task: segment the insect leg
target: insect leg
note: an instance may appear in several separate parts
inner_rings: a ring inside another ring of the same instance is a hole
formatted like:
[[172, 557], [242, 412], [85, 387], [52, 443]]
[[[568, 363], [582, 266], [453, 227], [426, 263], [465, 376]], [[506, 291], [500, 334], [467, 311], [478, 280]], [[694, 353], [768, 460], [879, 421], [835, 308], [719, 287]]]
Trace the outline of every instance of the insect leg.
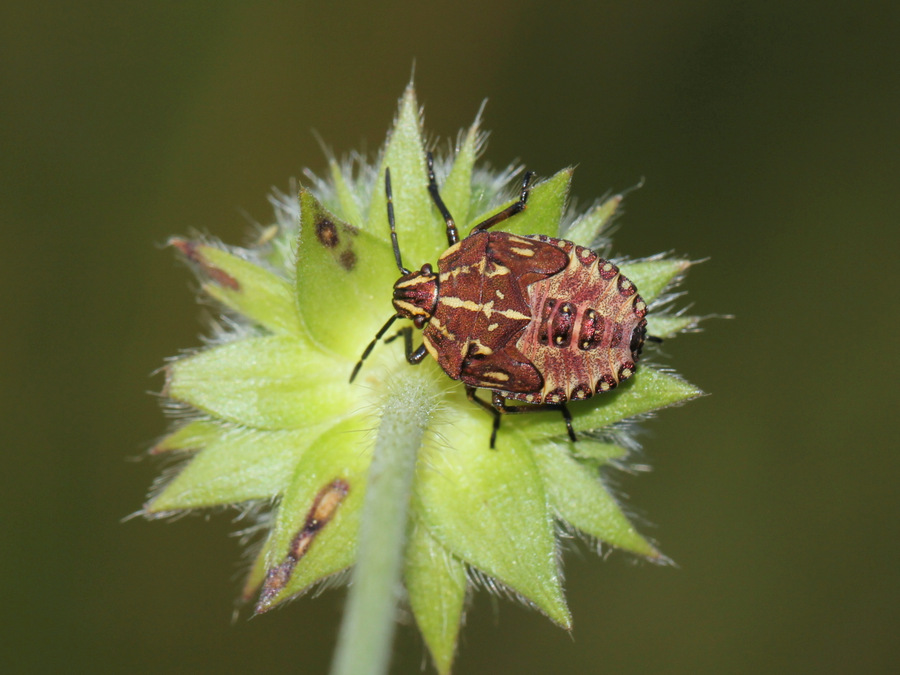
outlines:
[[535, 404], [511, 406], [507, 405], [505, 397], [498, 392], [494, 392], [492, 396], [492, 406], [499, 412], [503, 414], [521, 414], [552, 410], [558, 410], [562, 413], [569, 437], [573, 442], [577, 441], [574, 429], [572, 425], [572, 417], [565, 403], [557, 404]]
[[390, 342], [402, 335], [404, 339], [405, 355], [408, 362], [413, 365], [420, 364], [427, 354], [427, 350], [424, 343], [414, 350], [412, 346], [412, 327], [406, 326], [385, 342]]
[[398, 317], [400, 315], [393, 315], [377, 333], [374, 338], [365, 349], [359, 360], [354, 367], [350, 377], [349, 382], [352, 383], [357, 375], [365, 359], [369, 356], [375, 345], [387, 331]]
[[428, 190], [435, 204], [445, 221], [448, 243], [451, 246], [459, 242], [459, 238], [458, 231], [454, 220], [448, 209], [440, 196], [434, 173], [433, 162], [433, 154], [429, 151], [426, 155], [428, 171]]
[[499, 428], [501, 416], [501, 412], [490, 404], [480, 399], [476, 395], [476, 387], [466, 386], [465, 388], [467, 397], [470, 401], [480, 406], [492, 414], [494, 418], [493, 423], [492, 431], [490, 439], [490, 448], [494, 450], [496, 437]]
[[571, 414], [568, 409], [567, 405], [564, 403], [560, 405], [560, 409], [562, 413], [569, 437], [573, 443], [577, 441], [572, 422], [572, 418]]
[[531, 180], [534, 176], [533, 172], [526, 172], [523, 179], [519, 200], [505, 209], [483, 221], [472, 228], [472, 232], [486, 230], [511, 217], [525, 210], [527, 206], [527, 200], [531, 188], [530, 186]]

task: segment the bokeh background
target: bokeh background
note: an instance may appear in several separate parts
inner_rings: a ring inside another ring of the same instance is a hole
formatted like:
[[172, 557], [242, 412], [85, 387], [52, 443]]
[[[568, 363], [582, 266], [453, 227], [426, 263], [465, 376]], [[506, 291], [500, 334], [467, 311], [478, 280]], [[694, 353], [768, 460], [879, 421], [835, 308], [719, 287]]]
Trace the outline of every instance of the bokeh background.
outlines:
[[[0, 9], [0, 419], [2, 423], [2, 660], [5, 672], [233, 673], [327, 671], [344, 595], [334, 590], [257, 620], [230, 622], [241, 567], [230, 515], [188, 517], [173, 523], [120, 520], [139, 508], [159, 465], [135, 460], [166, 427], [155, 397], [162, 359], [197, 343], [201, 325], [188, 273], [162, 245], [169, 235], [197, 228], [243, 243], [250, 222], [269, 219], [268, 191], [325, 162], [313, 129], [338, 153], [380, 145], [412, 66], [430, 132], [448, 138], [470, 122], [486, 97], [487, 160], [497, 167], [518, 158], [543, 176], [577, 163], [574, 192], [583, 201], [647, 180], [628, 200], [615, 251], [635, 257], [666, 250], [710, 260], [692, 270], [687, 284], [696, 314], [735, 314], [663, 346], [661, 357], [712, 395], [657, 417], [643, 438], [653, 473], [619, 478], [619, 486], [678, 568], [637, 564], [616, 553], [605, 562], [586, 552], [567, 555], [566, 574], [576, 629], [572, 637], [520, 606], [479, 593], [469, 612], [456, 669], [460, 673], [896, 673], [900, 667], [898, 495], [897, 394], [900, 66], [900, 6], [895, 2], [494, 2], [394, 0], [377, 3], [5, 2]], [[426, 655], [415, 629], [400, 629], [394, 672], [418, 672]]]

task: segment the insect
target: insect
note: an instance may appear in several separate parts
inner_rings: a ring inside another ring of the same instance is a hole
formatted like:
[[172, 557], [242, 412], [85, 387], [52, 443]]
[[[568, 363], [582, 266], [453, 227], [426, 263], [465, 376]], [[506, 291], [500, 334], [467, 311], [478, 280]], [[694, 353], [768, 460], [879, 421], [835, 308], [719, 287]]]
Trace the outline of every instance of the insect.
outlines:
[[[407, 362], [418, 365], [429, 353], [452, 379], [463, 381], [468, 399], [495, 415], [489, 447], [493, 448], [502, 415], [557, 409], [562, 413], [570, 440], [576, 441], [567, 401], [582, 400], [609, 391], [633, 375], [645, 340], [647, 306], [635, 287], [613, 263], [572, 242], [543, 235], [518, 235], [489, 229], [526, 210], [533, 173], [524, 174], [518, 201], [478, 224], [461, 240], [454, 220], [439, 194], [431, 154], [427, 153], [428, 191], [444, 220], [449, 247], [438, 259], [436, 272], [428, 262], [415, 272], [403, 266], [396, 233], [389, 168], [385, 172], [388, 219], [394, 255], [401, 276], [393, 286], [393, 314], [365, 350], [351, 373], [351, 383], [368, 355], [397, 319], [408, 319], [423, 332], [423, 343], [413, 350], [411, 326], [403, 329], [386, 341], [403, 335]], [[477, 396], [477, 389], [491, 390], [490, 403]], [[527, 405], [508, 405], [507, 400], [521, 401]]]

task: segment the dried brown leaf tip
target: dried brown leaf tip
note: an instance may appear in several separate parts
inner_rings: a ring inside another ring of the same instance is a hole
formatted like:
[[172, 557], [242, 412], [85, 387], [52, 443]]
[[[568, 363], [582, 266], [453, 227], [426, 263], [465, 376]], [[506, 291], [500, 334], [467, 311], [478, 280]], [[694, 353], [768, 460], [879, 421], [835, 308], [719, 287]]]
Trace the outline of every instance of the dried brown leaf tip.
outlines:
[[264, 613], [271, 608], [273, 600], [286, 586], [296, 565], [313, 544], [316, 537], [331, 520], [351, 488], [344, 479], [337, 479], [321, 489], [314, 499], [302, 528], [297, 532], [283, 561], [278, 565], [270, 569], [266, 576], [258, 603], [255, 609], [256, 614]]

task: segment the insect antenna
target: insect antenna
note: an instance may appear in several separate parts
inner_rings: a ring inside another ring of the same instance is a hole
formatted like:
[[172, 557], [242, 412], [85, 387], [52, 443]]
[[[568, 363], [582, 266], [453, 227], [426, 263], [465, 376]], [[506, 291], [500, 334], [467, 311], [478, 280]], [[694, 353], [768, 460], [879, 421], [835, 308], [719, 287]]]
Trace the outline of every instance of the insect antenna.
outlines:
[[[396, 263], [400, 273], [407, 276], [411, 271], [403, 266], [396, 232], [394, 211], [393, 207], [390, 168], [385, 168], [385, 190], [388, 220], [389, 224], [393, 251]], [[353, 382], [361, 368], [364, 361], [370, 354], [378, 342], [400, 316], [396, 314], [391, 317], [377, 333], [374, 338], [368, 345], [355, 365], [348, 381]]]
[[435, 176], [433, 154], [429, 151], [426, 156], [428, 172], [428, 190], [436, 206], [440, 212], [445, 222], [448, 241], [450, 247], [459, 242], [459, 236], [456, 224], [453, 218], [440, 195]]
[[393, 251], [398, 269], [404, 275], [410, 274], [410, 270], [403, 266], [395, 226], [394, 207], [393, 209], [390, 169], [386, 167], [385, 174], [385, 190], [387, 205], [387, 212]]

